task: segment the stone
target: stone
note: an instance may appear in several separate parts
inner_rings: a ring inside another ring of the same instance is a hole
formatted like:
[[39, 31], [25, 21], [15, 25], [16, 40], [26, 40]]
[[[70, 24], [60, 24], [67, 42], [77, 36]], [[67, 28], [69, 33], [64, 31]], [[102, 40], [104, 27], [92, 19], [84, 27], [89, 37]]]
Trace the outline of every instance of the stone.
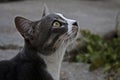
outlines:
[[63, 62], [63, 64], [61, 70], [61, 80], [104, 80], [104, 76], [101, 71], [98, 70], [90, 72], [89, 69], [89, 65], [88, 64], [80, 63], [73, 63]]

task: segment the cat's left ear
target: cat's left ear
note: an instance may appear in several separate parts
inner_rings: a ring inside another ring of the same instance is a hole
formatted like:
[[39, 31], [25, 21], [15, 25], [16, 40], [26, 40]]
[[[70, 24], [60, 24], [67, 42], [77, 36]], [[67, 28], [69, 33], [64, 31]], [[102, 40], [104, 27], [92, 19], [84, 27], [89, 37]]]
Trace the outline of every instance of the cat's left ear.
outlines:
[[31, 23], [33, 22], [25, 18], [21, 17], [19, 17], [19, 16], [15, 18], [15, 24], [17, 29], [22, 36], [26, 39], [28, 39], [30, 37], [32, 30]]
[[43, 17], [49, 14], [49, 10], [46, 4], [44, 4], [43, 12], [42, 17]]

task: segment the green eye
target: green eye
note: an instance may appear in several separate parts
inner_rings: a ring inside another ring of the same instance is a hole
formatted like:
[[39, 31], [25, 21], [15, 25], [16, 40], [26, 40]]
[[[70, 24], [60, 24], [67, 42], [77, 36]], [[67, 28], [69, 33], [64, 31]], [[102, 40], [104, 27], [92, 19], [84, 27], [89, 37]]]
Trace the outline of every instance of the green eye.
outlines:
[[57, 27], [55, 28], [61, 27], [61, 26], [60, 22], [56, 21], [53, 23], [53, 27]]

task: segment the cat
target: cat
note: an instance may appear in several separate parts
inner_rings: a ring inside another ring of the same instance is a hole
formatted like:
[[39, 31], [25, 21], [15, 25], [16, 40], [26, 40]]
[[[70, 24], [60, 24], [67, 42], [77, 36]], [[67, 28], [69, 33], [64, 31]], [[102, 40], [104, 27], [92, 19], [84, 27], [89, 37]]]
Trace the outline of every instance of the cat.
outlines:
[[23, 17], [17, 16], [15, 19], [15, 25], [19, 33], [23, 36], [24, 40], [24, 44], [25, 43], [23, 48], [16, 56], [9, 60], [6, 60], [0, 61], [0, 80], [59, 80], [60, 70], [62, 60], [65, 53], [66, 47], [74, 41], [77, 37], [79, 28], [77, 23], [76, 20], [69, 19], [65, 18], [62, 14], [58, 13], [49, 13], [47, 6], [44, 6], [43, 14], [41, 19], [37, 21], [32, 21], [27, 19]]

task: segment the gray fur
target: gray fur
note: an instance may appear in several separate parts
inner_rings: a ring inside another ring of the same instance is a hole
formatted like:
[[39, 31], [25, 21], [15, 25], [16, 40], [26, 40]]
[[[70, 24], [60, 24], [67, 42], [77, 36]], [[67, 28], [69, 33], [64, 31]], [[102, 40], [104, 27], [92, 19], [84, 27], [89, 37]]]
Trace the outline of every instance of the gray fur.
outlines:
[[[22, 36], [24, 37], [25, 43], [29, 47], [37, 52], [40, 58], [41, 57], [46, 62], [48, 69], [47, 69], [55, 80], [59, 80], [59, 75], [61, 64], [65, 51], [66, 47], [74, 40], [75, 40], [78, 33], [78, 26], [75, 20], [68, 19], [64, 17], [63, 16], [63, 15], [55, 13], [50, 14], [45, 6], [43, 11], [43, 15], [41, 19], [37, 21], [32, 21], [22, 17], [16, 17], [15, 20], [16, 27]], [[58, 21], [61, 25], [61, 27], [56, 28], [52, 26], [55, 21]]]

